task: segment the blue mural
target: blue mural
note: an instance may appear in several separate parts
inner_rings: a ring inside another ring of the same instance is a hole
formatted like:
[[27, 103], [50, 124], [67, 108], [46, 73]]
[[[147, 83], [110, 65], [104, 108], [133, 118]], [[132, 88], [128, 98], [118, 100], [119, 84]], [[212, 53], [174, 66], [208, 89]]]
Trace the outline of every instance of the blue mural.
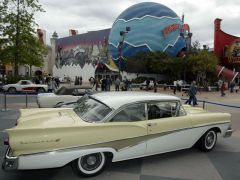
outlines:
[[[182, 23], [180, 18], [172, 10], [165, 6], [161, 4], [150, 2], [146, 2], [144, 3], [140, 3], [132, 6], [127, 9], [119, 15], [113, 24], [109, 37], [109, 44], [108, 48], [113, 60], [118, 61], [120, 55], [119, 50], [119, 42], [123, 41], [121, 52], [122, 57], [129, 57], [134, 55], [140, 52], [151, 52], [162, 51], [167, 53], [172, 56], [176, 56], [185, 46], [185, 40], [180, 36], [180, 32], [182, 28]], [[124, 41], [122, 40], [123, 36], [120, 36], [120, 31], [126, 31], [126, 27], [130, 27], [130, 31], [124, 35]]]

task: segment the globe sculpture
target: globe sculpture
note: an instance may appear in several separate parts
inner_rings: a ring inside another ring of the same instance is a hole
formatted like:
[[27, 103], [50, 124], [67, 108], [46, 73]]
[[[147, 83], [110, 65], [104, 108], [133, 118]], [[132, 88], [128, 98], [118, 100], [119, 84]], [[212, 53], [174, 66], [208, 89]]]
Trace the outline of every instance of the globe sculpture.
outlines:
[[[172, 56], [177, 56], [186, 45], [184, 38], [180, 36], [180, 34], [182, 27], [182, 22], [180, 18], [176, 14], [176, 13], [167, 7], [161, 4], [150, 2], [144, 2], [132, 6], [127, 9], [119, 15], [113, 24], [109, 37], [109, 51], [112, 58], [117, 66], [120, 64], [119, 59], [133, 56], [140, 52], [153, 52], [160, 51], [165, 52]], [[122, 33], [120, 36], [120, 31]]]

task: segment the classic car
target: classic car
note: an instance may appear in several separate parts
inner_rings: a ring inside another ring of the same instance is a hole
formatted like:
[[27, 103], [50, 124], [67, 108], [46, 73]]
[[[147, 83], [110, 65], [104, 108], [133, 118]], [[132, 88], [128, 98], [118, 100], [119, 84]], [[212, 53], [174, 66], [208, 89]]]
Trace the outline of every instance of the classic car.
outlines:
[[104, 168], [107, 162], [114, 162], [168, 152], [192, 147], [193, 145], [197, 144], [200, 150], [207, 152], [213, 149], [217, 140], [217, 134], [228, 138], [232, 134], [231, 121], [231, 115], [228, 113], [213, 113], [202, 109], [189, 106], [183, 106], [180, 99], [173, 96], [147, 92], [104, 92], [82, 97], [78, 100], [76, 108], [62, 108], [22, 109], [20, 117], [17, 121], [16, 126], [10, 129], [5, 130], [10, 138], [4, 142], [8, 147], [3, 164], [3, 169], [7, 170], [14, 169], [37, 169], [61, 167], [70, 163], [77, 174], [85, 176], [92, 176], [101, 172]]
[[33, 83], [29, 80], [21, 80], [15, 84], [8, 84], [3, 86], [3, 90], [6, 91], [10, 92], [11, 93], [15, 93], [17, 91], [29, 91], [42, 92], [46, 92], [48, 89], [47, 85], [39, 84], [35, 84]]
[[94, 91], [91, 86], [63, 86], [56, 90], [56, 92], [52, 93], [46, 93], [38, 94], [37, 97], [37, 103], [40, 108], [51, 108], [60, 104], [68, 102], [76, 101], [82, 96], [86, 94], [91, 95], [89, 94], [93, 94]]
[[[139, 87], [140, 87], [140, 90], [146, 90], [147, 88], [147, 81], [146, 80], [142, 83], [141, 83]], [[151, 90], [154, 88], [154, 82], [151, 80], [150, 80], [148, 89]]]

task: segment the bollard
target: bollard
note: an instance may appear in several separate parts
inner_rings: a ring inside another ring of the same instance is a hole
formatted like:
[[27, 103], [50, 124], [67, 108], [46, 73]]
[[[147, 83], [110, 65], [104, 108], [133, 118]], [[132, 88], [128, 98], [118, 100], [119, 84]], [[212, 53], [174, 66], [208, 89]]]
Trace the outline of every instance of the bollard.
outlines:
[[6, 96], [6, 92], [4, 92], [4, 111], [7, 111], [7, 105]]
[[205, 101], [203, 101], [203, 110], [205, 107]]
[[26, 90], [26, 108], [28, 108], [28, 94]]

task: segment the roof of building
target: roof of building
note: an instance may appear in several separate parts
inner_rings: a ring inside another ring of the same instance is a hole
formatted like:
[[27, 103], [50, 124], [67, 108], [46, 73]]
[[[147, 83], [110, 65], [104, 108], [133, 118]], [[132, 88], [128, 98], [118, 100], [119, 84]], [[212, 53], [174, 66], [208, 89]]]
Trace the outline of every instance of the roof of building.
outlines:
[[111, 29], [109, 28], [110, 29], [106, 29], [95, 31], [90, 31], [86, 33], [66, 37], [57, 39], [56, 43], [57, 45], [62, 47], [70, 45], [85, 44], [90, 44], [102, 42], [103, 44], [104, 40], [107, 40], [109, 36], [109, 34]]

